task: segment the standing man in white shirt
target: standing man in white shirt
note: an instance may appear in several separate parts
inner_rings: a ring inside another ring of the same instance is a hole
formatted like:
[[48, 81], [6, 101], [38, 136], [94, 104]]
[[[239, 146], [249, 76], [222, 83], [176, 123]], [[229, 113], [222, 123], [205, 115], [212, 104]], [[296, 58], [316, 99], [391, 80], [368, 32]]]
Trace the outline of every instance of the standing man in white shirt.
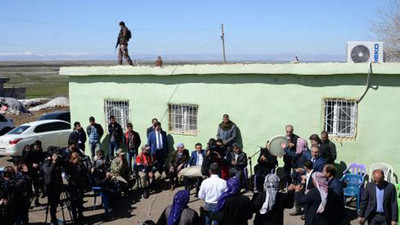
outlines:
[[[199, 192], [199, 198], [205, 201], [205, 209], [208, 211], [215, 212], [217, 208], [218, 198], [225, 192], [226, 188], [226, 181], [220, 178], [218, 174], [220, 173], [220, 168], [218, 164], [217, 163], [213, 163], [210, 167], [210, 177], [204, 180], [201, 185]], [[217, 225], [217, 221], [212, 221], [210, 217], [205, 217], [205, 225], [212, 225], [210, 224]]]

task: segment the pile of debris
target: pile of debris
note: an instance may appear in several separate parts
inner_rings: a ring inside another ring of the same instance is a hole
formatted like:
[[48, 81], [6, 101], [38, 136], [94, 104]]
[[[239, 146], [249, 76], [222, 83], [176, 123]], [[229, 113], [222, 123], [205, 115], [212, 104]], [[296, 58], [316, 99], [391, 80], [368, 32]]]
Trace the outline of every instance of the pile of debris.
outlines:
[[19, 100], [12, 98], [2, 97], [0, 100], [0, 113], [4, 115], [4, 114], [9, 115], [20, 115], [26, 113], [37, 111], [44, 109], [54, 108], [59, 107], [69, 107], [69, 102], [68, 98], [64, 97], [59, 97], [52, 99], [45, 98], [31, 99], [25, 99]]
[[0, 99], [0, 113], [4, 114], [8, 114], [19, 115], [23, 113], [28, 113], [28, 109], [27, 111], [23, 104], [16, 99], [14, 98], [3, 97], [1, 98]]

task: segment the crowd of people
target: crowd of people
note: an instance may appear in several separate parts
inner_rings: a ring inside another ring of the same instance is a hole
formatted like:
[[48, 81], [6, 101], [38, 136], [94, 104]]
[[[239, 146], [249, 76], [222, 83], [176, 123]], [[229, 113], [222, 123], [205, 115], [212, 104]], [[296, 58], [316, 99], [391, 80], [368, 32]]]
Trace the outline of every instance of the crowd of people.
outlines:
[[[105, 132], [102, 126], [96, 122], [94, 117], [89, 118], [89, 125], [85, 131], [79, 122], [74, 122], [74, 129], [69, 138], [67, 147], [51, 146], [44, 152], [40, 140], [24, 147], [22, 156], [13, 158], [14, 166], [6, 166], [1, 178], [0, 195], [0, 224], [28, 224], [31, 205], [40, 206], [39, 199], [47, 197], [46, 216], [52, 224], [57, 224], [56, 208], [61, 207], [62, 212], [69, 213], [73, 223], [85, 223], [83, 203], [85, 193], [93, 191], [101, 194], [105, 221], [109, 218], [110, 211], [118, 200], [128, 195], [133, 191], [139, 190], [143, 199], [148, 199], [160, 179], [169, 178], [170, 191], [181, 185], [186, 187], [176, 193], [172, 204], [163, 211], [157, 222], [146, 221], [145, 224], [173, 225], [182, 224], [188, 225], [193, 224], [246, 225], [255, 213], [254, 224], [284, 224], [284, 210], [294, 208], [290, 216], [301, 216], [306, 225], [343, 224], [345, 216], [345, 202], [343, 188], [346, 184], [338, 180], [334, 164], [337, 157], [336, 146], [329, 139], [328, 133], [323, 131], [320, 136], [314, 133], [309, 137], [310, 149], [307, 140], [295, 134], [293, 126], [289, 125], [285, 127], [287, 142], [280, 145], [285, 154], [275, 155], [270, 152], [269, 143], [260, 150], [253, 178], [247, 172], [248, 158], [238, 140], [239, 129], [226, 113], [218, 127], [216, 138], [210, 138], [205, 147], [200, 143], [195, 144], [194, 149], [190, 154], [183, 143], [176, 144], [176, 150], [170, 153], [167, 135], [155, 117], [147, 131], [147, 142], [143, 144], [139, 133], [133, 129], [133, 125], [128, 123], [125, 133], [113, 115], [109, 118], [108, 133], [108, 149], [102, 149], [101, 141]], [[393, 185], [385, 181], [382, 170], [375, 170], [373, 174], [374, 182], [367, 185], [363, 194], [358, 220], [362, 224], [396, 224], [398, 215], [396, 196], [396, 191]], [[195, 187], [195, 197], [204, 200], [204, 206], [199, 209], [200, 214], [188, 207], [190, 192]], [[277, 176], [278, 162], [277, 157], [283, 157], [283, 175]], [[240, 191], [249, 189], [249, 184], [253, 184], [251, 199]], [[89, 145], [90, 156], [85, 155], [86, 141]]]

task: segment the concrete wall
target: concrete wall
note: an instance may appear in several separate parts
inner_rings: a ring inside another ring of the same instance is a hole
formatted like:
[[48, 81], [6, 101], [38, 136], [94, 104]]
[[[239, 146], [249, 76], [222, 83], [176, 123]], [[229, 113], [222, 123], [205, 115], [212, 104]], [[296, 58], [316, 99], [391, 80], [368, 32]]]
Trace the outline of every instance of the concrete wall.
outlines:
[[[365, 90], [367, 66], [357, 64], [311, 64], [299, 65], [281, 64], [279, 68], [264, 64], [250, 68], [246, 65], [210, 66], [215, 71], [208, 69], [203, 65], [187, 69], [169, 67], [159, 70], [148, 68], [117, 67], [109, 70], [102, 68], [61, 68], [61, 75], [71, 75], [69, 84], [72, 121], [79, 120], [86, 127], [89, 116], [95, 116], [99, 123], [106, 127], [104, 112], [104, 99], [129, 100], [132, 124], [146, 142], [146, 128], [150, 126], [150, 122], [153, 117], [159, 118], [163, 124], [164, 129], [168, 129], [168, 103], [186, 103], [198, 105], [198, 136], [171, 135], [174, 143], [182, 142], [191, 150], [196, 142], [206, 143], [210, 137], [214, 137], [223, 114], [227, 112], [241, 131], [245, 151], [250, 155], [255, 152], [258, 146], [263, 146], [267, 140], [278, 134], [284, 134], [284, 125], [289, 124], [294, 125], [296, 134], [307, 139], [313, 133], [319, 134], [323, 129], [323, 99], [330, 98], [358, 99]], [[365, 163], [368, 167], [372, 162], [387, 162], [400, 172], [398, 139], [400, 90], [400, 64], [382, 64], [374, 66], [375, 70], [371, 78], [371, 88], [358, 107], [357, 136], [354, 140], [333, 140], [336, 144], [338, 152], [338, 160], [343, 166], [352, 162]], [[165, 70], [175, 71], [182, 70], [179, 76], [170, 76]], [[260, 69], [264, 66], [265, 70]]]

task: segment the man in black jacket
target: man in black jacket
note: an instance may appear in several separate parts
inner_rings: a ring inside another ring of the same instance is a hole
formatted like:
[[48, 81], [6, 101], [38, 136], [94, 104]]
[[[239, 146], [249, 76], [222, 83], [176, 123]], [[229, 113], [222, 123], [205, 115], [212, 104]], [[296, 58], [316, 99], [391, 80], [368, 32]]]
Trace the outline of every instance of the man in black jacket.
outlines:
[[365, 189], [361, 200], [360, 211], [358, 220], [360, 224], [364, 224], [367, 219], [369, 225], [383, 224], [388, 225], [396, 225], [398, 221], [398, 208], [396, 196], [396, 190], [394, 185], [384, 180], [384, 174], [381, 168], [373, 171], [374, 182], [368, 183]]
[[121, 141], [122, 143], [123, 133], [122, 128], [120, 124], [117, 123], [114, 116], [110, 116], [110, 123], [108, 127], [109, 135], [109, 150], [106, 156], [106, 160], [112, 160], [114, 157], [114, 151], [117, 151], [120, 147]]
[[90, 124], [87, 128], [87, 133], [89, 145], [91, 152], [92, 159], [94, 158], [96, 149], [101, 149], [101, 145], [100, 141], [104, 133], [104, 131], [101, 125], [96, 123], [95, 120], [95, 119], [92, 115], [89, 119]]
[[[292, 132], [294, 132], [294, 129], [292, 125], [288, 125], [285, 127], [286, 137], [287, 138], [289, 143], [288, 142], [289, 151], [296, 152], [296, 149], [297, 139], [300, 137]], [[284, 163], [284, 167], [285, 181], [287, 185], [291, 184], [292, 182], [291, 174], [292, 164], [292, 159], [289, 155], [285, 154], [283, 157]]]
[[324, 177], [328, 179], [328, 195], [326, 208], [326, 212], [328, 220], [328, 224], [333, 225], [340, 225], [345, 217], [344, 198], [343, 188], [341, 182], [335, 178], [336, 174], [336, 167], [332, 164], [326, 164], [323, 169], [323, 173]]
[[62, 172], [61, 163], [62, 163], [57, 154], [56, 149], [50, 149], [49, 153], [50, 155], [45, 162], [42, 167], [43, 172], [45, 180], [45, 185], [47, 193], [48, 199], [48, 203], [47, 207], [50, 207], [50, 211], [51, 219], [52, 224], [58, 224], [58, 220], [56, 216], [57, 208], [60, 201], [60, 196], [62, 191], [62, 187], [63, 183], [61, 173]]
[[69, 137], [69, 141], [74, 141], [79, 146], [76, 146], [84, 152], [85, 150], [85, 144], [86, 140], [87, 140], [85, 131], [84, 130], [81, 126], [80, 121], [79, 123], [78, 121], [74, 123], [74, 129], [72, 133], [71, 133]]
[[328, 133], [326, 131], [322, 131], [321, 134], [321, 153], [322, 155], [325, 159], [328, 164], [333, 164], [337, 157], [336, 145], [332, 142], [329, 139]]
[[233, 143], [235, 144], [232, 144], [233, 151], [230, 153], [231, 163], [231, 167], [229, 171], [230, 177], [236, 176], [236, 177], [242, 184], [243, 180], [242, 177], [243, 179], [244, 170], [247, 166], [247, 157], [246, 152], [245, 154], [237, 143]]
[[264, 187], [264, 180], [267, 175], [274, 172], [275, 167], [278, 166], [278, 162], [276, 156], [271, 155], [267, 147], [260, 149], [260, 154], [258, 159], [257, 162], [258, 162], [254, 169], [255, 169], [255, 188], [254, 186], [255, 192], [263, 192]]

